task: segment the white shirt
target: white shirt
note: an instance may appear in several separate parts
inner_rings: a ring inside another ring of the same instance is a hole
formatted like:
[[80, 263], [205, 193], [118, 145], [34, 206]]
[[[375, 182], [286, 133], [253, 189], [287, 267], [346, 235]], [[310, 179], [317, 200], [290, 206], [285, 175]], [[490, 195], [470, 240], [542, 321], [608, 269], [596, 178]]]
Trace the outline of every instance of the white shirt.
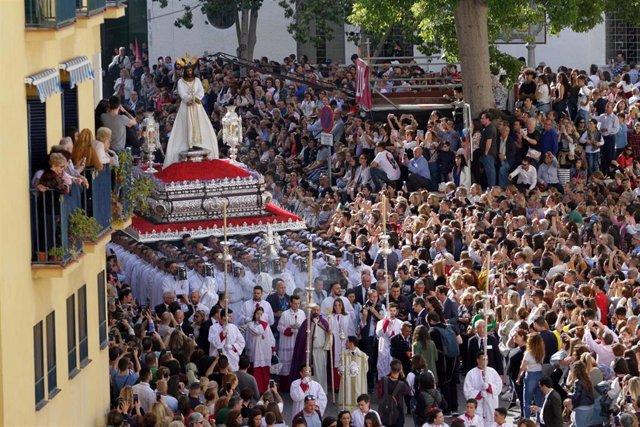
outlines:
[[364, 419], [365, 417], [368, 413], [372, 413], [376, 415], [380, 423], [381, 423], [380, 417], [378, 413], [374, 410], [373, 409], [369, 409], [369, 411], [365, 413], [363, 412], [358, 408], [359, 409], [355, 409], [352, 413], [352, 423], [353, 427], [364, 427]]
[[529, 185], [529, 189], [535, 188], [537, 181], [537, 170], [532, 166], [530, 164], [528, 170], [523, 169], [521, 165], [520, 165], [508, 176], [512, 179], [518, 177], [517, 183], [522, 184]]
[[392, 154], [385, 150], [384, 150], [376, 154], [374, 161], [382, 171], [386, 173], [388, 179], [394, 181], [399, 179], [401, 174], [400, 168], [397, 163]]

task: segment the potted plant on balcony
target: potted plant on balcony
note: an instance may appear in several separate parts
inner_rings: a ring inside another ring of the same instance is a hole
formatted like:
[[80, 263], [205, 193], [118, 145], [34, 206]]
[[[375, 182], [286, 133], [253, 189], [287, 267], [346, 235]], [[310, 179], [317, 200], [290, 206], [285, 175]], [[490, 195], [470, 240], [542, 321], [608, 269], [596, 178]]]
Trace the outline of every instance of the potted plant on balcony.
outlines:
[[55, 246], [48, 250], [49, 261], [55, 262], [59, 262], [63, 260], [64, 254], [64, 250], [63, 248], [59, 246]]
[[83, 209], [78, 208], [69, 216], [69, 235], [72, 247], [75, 248], [83, 242], [94, 242], [97, 240], [100, 230], [100, 226], [95, 218], [87, 216]]

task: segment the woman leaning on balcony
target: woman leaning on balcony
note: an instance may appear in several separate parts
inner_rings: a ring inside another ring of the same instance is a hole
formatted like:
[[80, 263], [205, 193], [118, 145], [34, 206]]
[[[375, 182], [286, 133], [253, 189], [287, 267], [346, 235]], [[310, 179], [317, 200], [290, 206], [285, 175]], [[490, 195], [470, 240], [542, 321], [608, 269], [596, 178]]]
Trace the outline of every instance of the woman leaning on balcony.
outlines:
[[74, 145], [71, 158], [74, 164], [78, 164], [84, 161], [85, 168], [95, 168], [96, 171], [100, 171], [103, 169], [103, 165], [98, 154], [94, 148], [94, 140], [93, 133], [90, 129], [86, 128], [80, 132], [77, 142]]
[[108, 164], [112, 166], [118, 166], [119, 163], [117, 155], [114, 150], [109, 149], [112, 135], [111, 129], [104, 127], [99, 127], [96, 132], [96, 139], [93, 143], [93, 148], [97, 155], [102, 165]]

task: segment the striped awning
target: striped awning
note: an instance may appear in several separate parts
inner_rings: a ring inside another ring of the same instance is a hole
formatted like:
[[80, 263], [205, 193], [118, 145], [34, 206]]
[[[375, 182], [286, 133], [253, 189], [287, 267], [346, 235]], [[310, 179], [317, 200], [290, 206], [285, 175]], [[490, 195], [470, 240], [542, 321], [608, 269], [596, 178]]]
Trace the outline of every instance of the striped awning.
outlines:
[[72, 88], [76, 85], [82, 82], [90, 79], [94, 79], [94, 71], [91, 63], [88, 57], [84, 56], [79, 56], [59, 64], [59, 68], [66, 71], [70, 74], [70, 88]]
[[60, 81], [59, 72], [53, 68], [48, 68], [43, 71], [32, 75], [25, 78], [25, 83], [36, 87], [40, 101], [44, 103], [48, 97], [62, 92]]

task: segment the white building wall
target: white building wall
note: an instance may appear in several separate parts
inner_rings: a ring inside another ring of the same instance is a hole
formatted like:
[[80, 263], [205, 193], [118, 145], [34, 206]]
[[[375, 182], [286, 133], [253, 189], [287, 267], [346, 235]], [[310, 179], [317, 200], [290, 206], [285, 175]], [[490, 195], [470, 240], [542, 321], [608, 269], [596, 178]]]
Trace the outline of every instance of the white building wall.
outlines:
[[[206, 16], [198, 9], [193, 12], [193, 29], [179, 28], [174, 26], [175, 18], [180, 17], [184, 5], [198, 4], [198, 0], [169, 0], [167, 8], [161, 8], [157, 1], [147, 0], [148, 18], [148, 30], [150, 62], [153, 64], [158, 56], [170, 56], [174, 59], [188, 53], [192, 55], [202, 55], [207, 50], [210, 54], [221, 52], [233, 55], [237, 54], [238, 45], [235, 26], [222, 30], [216, 28], [209, 24], [205, 24]], [[258, 16], [257, 41], [254, 51], [255, 59], [266, 56], [274, 60], [281, 62], [284, 57], [296, 52], [296, 42], [287, 31], [283, 10], [275, 0], [265, 0]]]
[[[547, 44], [536, 45], [535, 52], [536, 63], [544, 62], [555, 71], [560, 66], [574, 67], [587, 70], [592, 63], [602, 66], [607, 62], [605, 45], [606, 41], [605, 24], [601, 23], [588, 32], [584, 33], [578, 33], [568, 30], [564, 30], [557, 36], [551, 36], [547, 34]], [[499, 45], [500, 50], [513, 56], [527, 58], [527, 50], [524, 44]]]

